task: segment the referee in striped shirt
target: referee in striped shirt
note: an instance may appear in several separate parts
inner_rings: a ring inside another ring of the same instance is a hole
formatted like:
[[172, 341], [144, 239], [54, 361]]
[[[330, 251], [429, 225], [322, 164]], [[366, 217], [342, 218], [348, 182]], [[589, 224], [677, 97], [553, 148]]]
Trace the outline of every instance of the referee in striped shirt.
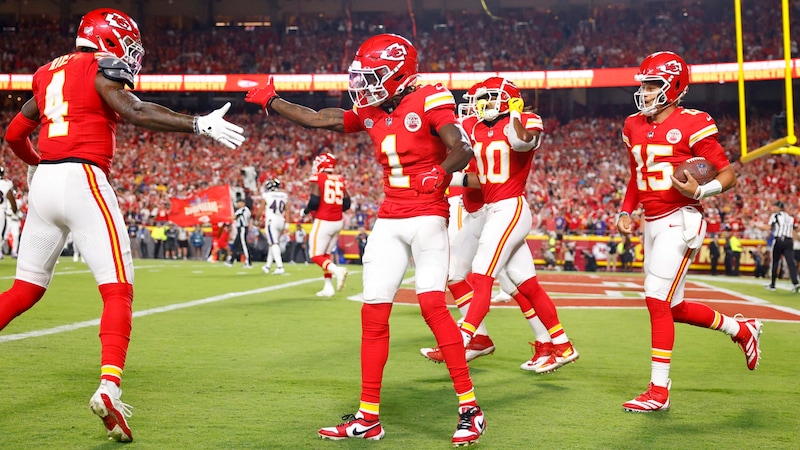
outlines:
[[784, 211], [785, 206], [783, 202], [778, 201], [773, 204], [774, 210], [769, 219], [769, 224], [771, 228], [774, 239], [772, 255], [772, 264], [771, 283], [765, 287], [770, 290], [775, 290], [776, 280], [781, 257], [784, 257], [788, 266], [790, 277], [793, 284], [792, 292], [798, 292], [800, 288], [798, 281], [797, 264], [794, 258], [793, 249], [793, 236], [795, 229], [794, 217]]
[[231, 250], [231, 254], [228, 259], [224, 264], [230, 268], [235, 262], [240, 260], [243, 255], [245, 259], [242, 267], [246, 269], [252, 268], [250, 254], [246, 240], [248, 234], [251, 217], [251, 211], [247, 204], [245, 197], [238, 197], [236, 201], [237, 210], [234, 213], [234, 218], [235, 236]]

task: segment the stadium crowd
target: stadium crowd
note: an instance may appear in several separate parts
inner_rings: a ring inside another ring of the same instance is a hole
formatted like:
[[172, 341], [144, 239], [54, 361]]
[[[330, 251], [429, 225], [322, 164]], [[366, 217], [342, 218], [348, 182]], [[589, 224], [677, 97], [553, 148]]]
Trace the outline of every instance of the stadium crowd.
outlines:
[[[713, 2], [683, 2], [659, 9], [621, 6], [597, 7], [584, 14], [541, 13], [531, 10], [507, 11], [497, 20], [481, 12], [458, 11], [420, 18], [419, 28], [404, 15], [357, 13], [350, 19], [300, 16], [270, 27], [159, 27], [147, 31], [143, 73], [296, 73], [345, 72], [355, 47], [365, 36], [386, 30], [412, 36], [421, 53], [421, 72], [556, 69], [633, 66], [649, 51], [667, 47], [683, 54], [690, 63], [735, 61], [733, 10], [714, 8]], [[222, 184], [242, 185], [241, 167], [253, 165], [259, 172], [259, 182], [277, 176], [290, 196], [289, 222], [301, 222], [307, 194], [311, 160], [325, 150], [338, 156], [340, 168], [347, 179], [354, 206], [345, 219], [350, 228], [374, 216], [382, 193], [374, 187], [381, 171], [366, 137], [305, 130], [275, 116], [265, 122], [260, 114], [232, 115], [230, 120], [245, 127], [248, 142], [234, 153], [210, 145], [196, 136], [149, 132], [123, 123], [118, 128], [117, 158], [112, 178], [128, 219], [151, 225], [166, 218], [171, 197], [183, 197], [210, 186]], [[533, 209], [535, 230], [606, 234], [612, 231], [627, 179], [627, 159], [619, 136], [624, 112], [605, 111], [613, 117], [583, 117], [561, 123], [558, 119], [545, 117], [545, 140], [529, 177], [529, 198]], [[740, 177], [736, 191], [706, 200], [712, 233], [729, 227], [744, 237], [766, 237], [762, 227], [772, 202], [782, 199], [793, 213], [798, 213], [797, 186], [798, 157], [770, 156], [745, 165], [735, 162]], [[68, 51], [74, 43], [75, 27], [65, 29], [52, 20], [41, 18], [4, 27], [0, 35], [0, 73], [32, 73], [42, 62]], [[752, 1], [743, 10], [746, 60], [781, 58], [780, 9]], [[738, 120], [731, 117], [717, 117], [721, 142], [734, 162], [739, 154]], [[768, 119], [750, 118], [748, 125], [748, 148], [754, 149], [770, 141]], [[1, 162], [7, 169], [6, 174], [25, 193], [25, 168], [5, 146]], [[7, 125], [19, 106], [6, 97], [0, 124]], [[791, 17], [800, 11], [794, 2]], [[633, 46], [645, 41], [647, 48]]]
[[[496, 20], [479, 11], [446, 12], [438, 14], [429, 11], [415, 23], [406, 15], [375, 13], [354, 13], [351, 18], [321, 18], [317, 15], [302, 16], [268, 27], [212, 27], [195, 24], [183, 27], [163, 26], [146, 29], [144, 44], [147, 52], [142, 73], [343, 73], [349, 64], [356, 45], [369, 35], [385, 30], [411, 37], [420, 53], [420, 72], [567, 69], [638, 66], [644, 54], [667, 47], [683, 55], [690, 64], [736, 61], [734, 11], [731, 7], [721, 8], [712, 2], [667, 2], [659, 8], [650, 3], [641, 7], [610, 6], [594, 8], [581, 14], [519, 10], [503, 11]], [[15, 24], [6, 24], [0, 34], [0, 73], [33, 73], [41, 63], [60, 55], [72, 48], [75, 22], [64, 28], [54, 20], [38, 18]], [[767, 60], [782, 58], [781, 10], [765, 2], [749, 2], [744, 5], [743, 36], [746, 60]], [[799, 9], [796, 2], [792, 2], [791, 14], [796, 29]], [[792, 42], [792, 54], [797, 55], [797, 40]]]
[[[221, 184], [243, 186], [241, 168], [251, 165], [257, 169], [259, 182], [278, 177], [291, 198], [286, 220], [294, 224], [311, 219], [302, 215], [308, 196], [308, 179], [314, 157], [324, 151], [333, 152], [339, 160], [338, 169], [346, 178], [354, 207], [345, 218], [347, 229], [358, 229], [356, 211], [363, 211], [369, 219], [373, 219], [383, 192], [374, 187], [382, 172], [364, 135], [344, 135], [303, 129], [278, 116], [271, 116], [265, 123], [261, 114], [235, 114], [230, 119], [243, 126], [248, 139], [239, 150], [231, 151], [212, 145], [196, 136], [151, 132], [125, 124], [119, 125], [116, 163], [111, 178], [117, 190], [121, 206], [128, 219], [151, 225], [164, 220], [168, 214], [171, 197], [185, 197], [198, 190]], [[555, 119], [545, 119], [545, 139], [536, 157], [528, 182], [528, 193], [534, 216], [533, 228], [539, 232], [555, 231], [567, 234], [610, 234], [626, 187], [628, 162], [620, 137], [622, 117], [577, 119], [561, 124]], [[747, 164], [734, 162], [740, 181], [734, 191], [704, 201], [710, 217], [709, 232], [719, 232], [729, 227], [745, 238], [766, 238], [767, 234], [761, 227], [767, 220], [771, 204], [778, 200], [784, 201], [790, 214], [800, 212], [797, 175], [800, 171], [800, 159], [790, 155], [771, 155]], [[723, 117], [718, 119], [721, 141], [733, 162], [739, 155], [738, 120]], [[6, 166], [6, 177], [12, 179], [23, 194], [26, 190], [25, 167], [10, 150], [4, 148], [2, 165]], [[748, 127], [749, 148], [753, 149], [770, 141], [768, 120], [752, 120]], [[14, 112], [3, 112], [0, 122], [5, 126], [13, 116]]]

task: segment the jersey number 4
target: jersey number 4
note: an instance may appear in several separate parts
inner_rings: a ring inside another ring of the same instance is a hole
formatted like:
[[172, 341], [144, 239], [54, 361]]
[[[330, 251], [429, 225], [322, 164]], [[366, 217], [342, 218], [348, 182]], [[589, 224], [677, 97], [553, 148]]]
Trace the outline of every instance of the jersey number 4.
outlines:
[[63, 90], [65, 82], [65, 70], [60, 70], [52, 74], [52, 78], [46, 89], [44, 114], [50, 121], [48, 129], [48, 138], [64, 136], [68, 135], [69, 127], [69, 122], [64, 119], [68, 112], [68, 102], [64, 100]]

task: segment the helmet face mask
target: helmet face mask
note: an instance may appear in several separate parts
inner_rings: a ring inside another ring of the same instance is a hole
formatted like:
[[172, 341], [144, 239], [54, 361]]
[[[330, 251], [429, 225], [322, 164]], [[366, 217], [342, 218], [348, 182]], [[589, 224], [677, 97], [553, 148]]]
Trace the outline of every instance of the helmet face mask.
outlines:
[[473, 85], [463, 96], [464, 100], [466, 100], [466, 103], [460, 103], [458, 106], [458, 115], [460, 119], [464, 119], [468, 117], [477, 116], [479, 115], [476, 109], [476, 104], [477, 100], [476, 95], [477, 89], [482, 86], [482, 81]]
[[646, 57], [643, 61], [635, 80], [641, 83], [640, 87], [633, 95], [636, 106], [645, 116], [652, 117], [673, 104], [678, 104], [688, 91], [689, 81], [688, 67], [683, 59], [678, 55], [672, 52], [657, 52]]
[[377, 105], [388, 99], [390, 95], [385, 86], [386, 78], [390, 71], [387, 66], [383, 66], [376, 68], [359, 68], [360, 64], [354, 62], [349, 69], [349, 91], [354, 104], [361, 107]]
[[353, 62], [348, 70], [350, 76], [349, 91], [353, 103], [358, 107], [377, 106], [388, 99], [401, 93], [418, 78], [418, 66], [416, 50], [410, 42], [401, 36], [390, 34], [381, 34], [368, 39], [358, 48]]
[[104, 8], [91, 11], [84, 15], [79, 26], [76, 39], [76, 47], [86, 47], [101, 51], [112, 53], [129, 65], [134, 76], [141, 70], [142, 59], [145, 52], [141, 40], [141, 36], [136, 22], [128, 15], [118, 10]]
[[638, 109], [645, 115], [649, 117], [655, 115], [669, 104], [666, 93], [669, 88], [669, 84], [664, 79], [655, 77], [653, 78], [644, 78], [641, 82], [639, 89], [634, 94], [634, 100]]

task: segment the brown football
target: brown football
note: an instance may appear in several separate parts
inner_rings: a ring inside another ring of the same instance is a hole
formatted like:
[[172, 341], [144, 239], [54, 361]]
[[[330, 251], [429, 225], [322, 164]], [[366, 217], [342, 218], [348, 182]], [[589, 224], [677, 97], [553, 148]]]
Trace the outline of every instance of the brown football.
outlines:
[[688, 170], [691, 175], [695, 178], [700, 185], [703, 185], [714, 179], [718, 173], [716, 167], [703, 157], [692, 157], [682, 163], [675, 169], [674, 175], [680, 182], [686, 182], [687, 178], [683, 170]]

